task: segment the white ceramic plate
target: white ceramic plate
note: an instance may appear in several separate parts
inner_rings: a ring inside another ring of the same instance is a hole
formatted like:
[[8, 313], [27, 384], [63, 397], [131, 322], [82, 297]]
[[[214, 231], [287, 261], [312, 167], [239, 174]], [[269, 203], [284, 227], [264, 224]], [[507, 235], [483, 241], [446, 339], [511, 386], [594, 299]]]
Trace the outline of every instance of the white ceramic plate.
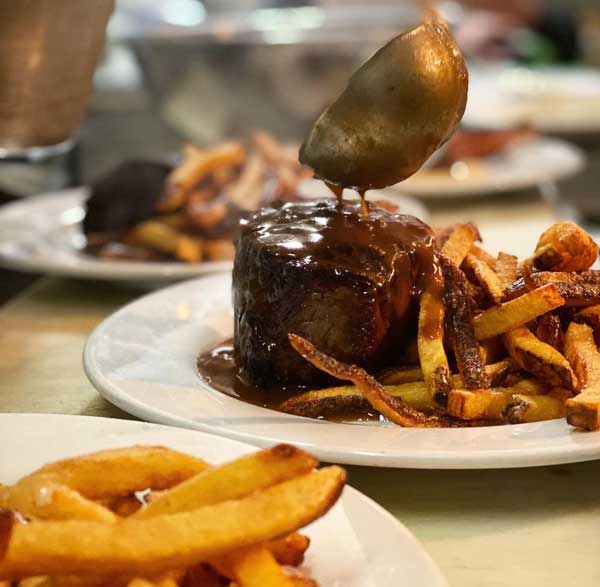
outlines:
[[425, 167], [414, 175], [393, 188], [401, 192], [405, 191], [421, 198], [460, 197], [471, 197], [534, 188], [545, 182], [560, 180], [578, 173], [584, 168], [586, 159], [583, 151], [570, 143], [557, 139], [539, 137], [534, 139], [516, 142], [500, 154], [466, 163], [467, 167], [456, 168], [453, 175], [448, 169], [434, 169]]
[[580, 461], [600, 458], [600, 433], [577, 433], [562, 420], [522, 425], [456, 429], [409, 429], [383, 423], [336, 423], [299, 417], [255, 406], [225, 395], [202, 383], [195, 370], [195, 356], [232, 336], [231, 284], [229, 275], [222, 274], [179, 284], [144, 297], [123, 308], [104, 321], [91, 335], [84, 351], [84, 364], [87, 375], [103, 396], [122, 409], [145, 420], [203, 430], [263, 446], [279, 442], [288, 442], [307, 448], [325, 461], [375, 466], [422, 468], [494, 468], [531, 466]]
[[525, 123], [543, 133], [588, 135], [600, 133], [600, 70], [589, 67], [570, 66], [566, 67], [550, 67], [535, 69], [503, 64], [474, 64], [469, 65], [470, 78], [468, 102], [463, 122], [468, 125], [483, 128], [508, 128]]
[[[81, 222], [84, 216], [83, 202], [87, 196], [87, 188], [76, 188], [69, 190], [59, 191], [20, 200], [0, 208], [0, 265], [17, 270], [79, 278], [152, 283], [171, 282], [206, 274], [231, 270], [232, 262], [208, 262], [196, 264], [174, 262], [149, 262], [99, 259], [83, 253], [84, 239], [81, 230]], [[379, 191], [376, 197], [390, 200], [400, 206], [402, 212], [426, 218], [426, 209], [416, 201], [408, 197], [387, 196]], [[321, 197], [328, 193], [320, 181], [304, 185], [303, 194], [307, 197]]]
[[[447, 583], [433, 562], [409, 531], [387, 512], [358, 491], [347, 486], [338, 504], [325, 516], [305, 529], [312, 540], [305, 564], [320, 585], [330, 587], [389, 587], [393, 585], [417, 585], [421, 587], [446, 587]], [[47, 462], [99, 450], [138, 444], [162, 445], [192, 454], [217, 464], [236, 458], [255, 449], [248, 445], [198, 432], [129, 421], [73, 416], [17, 414], [0, 414], [0, 425], [3, 441], [0, 445], [0, 483], [11, 483]]]

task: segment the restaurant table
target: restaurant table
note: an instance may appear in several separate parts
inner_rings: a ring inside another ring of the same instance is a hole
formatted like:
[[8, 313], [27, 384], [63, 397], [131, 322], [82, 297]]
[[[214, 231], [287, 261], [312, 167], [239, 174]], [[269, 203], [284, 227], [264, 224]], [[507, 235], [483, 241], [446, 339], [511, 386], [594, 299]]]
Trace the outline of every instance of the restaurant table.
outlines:
[[[526, 469], [468, 471], [391, 470], [349, 466], [349, 482], [385, 507], [414, 533], [442, 570], [450, 585], [459, 587], [558, 586], [597, 587], [600, 583], [600, 461], [585, 463]], [[86, 378], [82, 366], [82, 352], [85, 341], [92, 329], [110, 313], [143, 293], [138, 289], [106, 283], [49, 278], [42, 278], [0, 309], [0, 412], [58, 413], [124, 418], [131, 417], [101, 398]], [[507, 249], [527, 246], [553, 218], [551, 209], [536, 196], [518, 196], [509, 201], [491, 198], [484, 203], [459, 203], [433, 207], [432, 222], [441, 224], [467, 218], [479, 223], [485, 239], [486, 230], [495, 235], [492, 242]], [[499, 224], [512, 227], [510, 234], [498, 229]]]

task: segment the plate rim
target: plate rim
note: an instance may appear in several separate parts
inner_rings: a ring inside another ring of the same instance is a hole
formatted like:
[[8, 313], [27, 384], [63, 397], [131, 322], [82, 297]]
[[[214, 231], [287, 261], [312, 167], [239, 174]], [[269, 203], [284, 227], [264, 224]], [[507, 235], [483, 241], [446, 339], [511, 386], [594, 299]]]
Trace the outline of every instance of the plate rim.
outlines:
[[[418, 554], [424, 571], [428, 573], [428, 577], [433, 587], [450, 587], [440, 568], [423, 544], [408, 527], [389, 511], [369, 496], [347, 483], [340, 498], [340, 503], [344, 505], [344, 500], [358, 500], [363, 505], [376, 512], [393, 529], [395, 534], [410, 542], [414, 549], [414, 554]], [[161, 430], [166, 433], [207, 437], [214, 441], [215, 435], [200, 430], [174, 427], [156, 423], [98, 416], [46, 413], [30, 413], [10, 412], [8, 413], [0, 413], [0, 423], [5, 420], [55, 420], [61, 422], [82, 422], [92, 428], [100, 421], [100, 428], [104, 423], [133, 429], [139, 428], [141, 432], [145, 428], [152, 430]], [[256, 450], [256, 446], [233, 439], [217, 435], [217, 441], [229, 444], [242, 450], [249, 452]], [[86, 453], [79, 453], [75, 447], [73, 456]], [[62, 429], [58, 426], [53, 427], [57, 429]]]
[[[100, 339], [104, 331], [136, 305], [145, 303], [149, 298], [160, 298], [166, 290], [185, 289], [201, 282], [221, 281], [231, 277], [226, 274], [216, 274], [178, 283], [144, 295], [123, 306], [105, 318], [91, 333], [86, 341], [83, 353], [83, 365], [86, 376], [101, 395], [110, 402], [126, 412], [146, 421], [199, 430], [262, 447], [279, 442], [291, 442], [312, 452], [322, 460], [350, 465], [396, 468], [432, 469], [488, 469], [521, 468], [580, 462], [600, 459], [600, 432], [589, 434], [599, 434], [598, 443], [575, 447], [558, 446], [546, 448], [540, 456], [538, 446], [519, 450], [496, 449], [473, 455], [458, 454], [449, 450], [431, 450], [424, 456], [414, 453], [384, 450], [367, 450], [347, 451], [319, 446], [309, 440], [283, 440], [267, 433], [259, 435], [213, 424], [189, 420], [143, 402], [122, 391], [117, 383], [111, 380], [95, 366], [94, 354], [96, 341]], [[556, 420], [534, 424], [504, 425], [485, 427], [509, 431], [543, 426], [556, 425]], [[321, 422], [317, 425], [355, 426], [352, 424], [341, 424]], [[462, 429], [447, 429], [445, 433], [458, 435]], [[578, 435], [562, 420], [567, 431]], [[315, 419], [301, 418], [308, 423], [316, 423]], [[425, 434], [427, 429], [411, 429]], [[493, 456], [494, 464], [489, 462]]]

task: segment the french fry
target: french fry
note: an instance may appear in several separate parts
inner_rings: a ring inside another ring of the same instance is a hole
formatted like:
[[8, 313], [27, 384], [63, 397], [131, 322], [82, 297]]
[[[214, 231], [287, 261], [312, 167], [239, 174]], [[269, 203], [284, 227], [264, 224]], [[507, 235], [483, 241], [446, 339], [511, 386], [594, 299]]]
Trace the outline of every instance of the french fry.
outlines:
[[587, 325], [571, 322], [565, 336], [565, 354], [571, 365], [578, 379], [580, 393], [573, 398], [567, 400], [567, 421], [574, 427], [589, 430], [595, 430], [600, 428], [600, 356], [594, 340], [592, 328]]
[[458, 389], [454, 389], [449, 393], [447, 410], [450, 415], [459, 418], [467, 420], [479, 419], [492, 420], [501, 420], [502, 411], [510, 401], [510, 395], [499, 390], [470, 391]]
[[202, 202], [198, 202], [190, 200], [186, 209], [187, 216], [194, 225], [202, 229], [210, 229], [220, 225], [227, 217], [230, 212], [228, 199], [224, 196], [220, 196], [211, 200]]
[[271, 552], [279, 564], [284, 565], [298, 567], [304, 560], [304, 556], [310, 544], [310, 539], [306, 536], [296, 532], [270, 542], [265, 545]]
[[549, 313], [544, 315], [539, 318], [535, 333], [537, 338], [561, 352], [563, 347], [564, 337], [562, 330], [560, 319], [556, 314]]
[[142, 576], [156, 574], [176, 568], [184, 568], [220, 556], [233, 549], [259, 544], [295, 530], [323, 515], [337, 500], [345, 481], [344, 471], [337, 467], [328, 467], [269, 488], [238, 500], [232, 500], [184, 513], [160, 516], [144, 520], [125, 519], [118, 524], [106, 524], [84, 521], [47, 521], [25, 524], [12, 521], [12, 526], [7, 532], [7, 549], [0, 557], [0, 579], [63, 573], [109, 575], [132, 573]]
[[565, 356], [572, 368], [577, 378], [579, 391], [590, 385], [600, 384], [600, 357], [593, 336], [593, 331], [589, 326], [572, 322], [569, 326], [565, 335], [564, 350]]
[[503, 252], [499, 252], [496, 260], [495, 271], [499, 281], [503, 290], [519, 278], [518, 257]]
[[288, 337], [293, 348], [308, 361], [319, 369], [339, 379], [351, 381], [372, 406], [379, 412], [391, 421], [402, 426], [417, 427], [441, 427], [444, 419], [435, 414], [430, 415], [416, 410], [400, 400], [396, 401], [375, 378], [358, 366], [342, 363], [316, 349], [310, 342], [297, 335], [289, 333]]
[[421, 367], [394, 367], [383, 370], [383, 372], [379, 374], [378, 379], [383, 385], [395, 385], [420, 381], [423, 381], [423, 373]]
[[591, 327], [593, 331], [595, 340], [597, 344], [600, 342], [600, 304], [590, 306], [577, 311], [572, 320], [581, 324], [585, 324]]
[[[449, 394], [448, 413], [455, 417], [468, 420], [474, 420], [479, 419], [497, 421], [502, 419], [505, 408], [512, 403], [514, 395], [528, 391], [530, 396], [543, 393], [547, 388], [544, 384], [535, 380], [524, 380], [512, 386], [496, 388], [474, 392], [460, 389], [455, 389]], [[526, 381], [528, 385], [523, 385]]]
[[148, 220], [132, 227], [127, 233], [124, 238], [124, 242], [132, 246], [145, 247], [172, 255], [181, 260], [193, 263], [200, 262], [202, 258], [202, 241], [194, 237], [188, 236], [158, 221]]
[[263, 180], [266, 170], [264, 162], [262, 158], [259, 154], [253, 153], [249, 155], [246, 165], [241, 174], [237, 180], [231, 183], [225, 188], [226, 194], [229, 200], [243, 210], [255, 210], [263, 197]]
[[555, 284], [547, 284], [512, 300], [490, 308], [475, 316], [473, 323], [476, 339], [485, 340], [519, 327], [537, 317], [564, 305], [564, 300]]
[[145, 507], [132, 516], [132, 519], [146, 519], [159, 515], [172, 514], [195, 509], [227, 500], [240, 498], [254, 492], [309, 472], [318, 465], [318, 461], [303, 451], [292, 446], [283, 444], [245, 456], [219, 467], [206, 470], [186, 480], [154, 499]]
[[218, 561], [216, 566], [220, 573], [229, 578], [233, 578], [239, 587], [294, 587], [292, 580], [286, 575], [269, 550], [263, 547], [254, 547], [241, 550], [227, 555]]
[[[565, 300], [567, 306], [585, 306], [600, 303], [600, 271], [593, 270], [578, 273], [551, 271], [542, 271], [531, 274], [531, 279], [537, 288], [551, 283], [556, 285]], [[514, 292], [523, 287], [523, 283], [518, 280], [511, 288]]]
[[418, 322], [417, 343], [419, 359], [424, 379], [432, 395], [440, 404], [444, 404], [452, 387], [450, 379], [450, 370], [444, 347], [444, 305], [443, 300], [444, 290], [443, 277], [432, 276], [426, 282], [421, 296]]
[[517, 366], [522, 369], [545, 381], [550, 385], [563, 387], [567, 389], [573, 389], [576, 384], [576, 378], [567, 359], [553, 347], [540, 341], [524, 326], [505, 333], [504, 338], [507, 350]]
[[512, 396], [510, 404], [506, 406], [503, 413], [505, 420], [512, 424], [526, 423], [549, 420], [560, 418], [565, 415], [565, 405], [563, 400], [547, 395], [542, 395], [536, 396], [516, 394]]
[[72, 519], [93, 520], [106, 523], [113, 523], [117, 521], [117, 516], [108, 509], [84, 497], [78, 492], [66, 486], [54, 482], [49, 478], [41, 476], [25, 480], [12, 486], [0, 487], [0, 508], [17, 511], [30, 518], [62, 520], [60, 519]]
[[232, 241], [228, 239], [208, 239], [204, 241], [204, 248], [203, 248], [206, 260], [218, 262], [219, 261], [226, 261], [233, 260], [235, 253], [235, 247]]
[[496, 259], [485, 250], [479, 246], [474, 244], [469, 250], [469, 254], [473, 256], [490, 267], [492, 270], [496, 270]]
[[467, 279], [459, 268], [448, 259], [442, 256], [440, 260], [444, 277], [445, 286], [444, 299], [445, 321], [447, 336], [455, 356], [456, 362], [465, 388], [469, 390], [489, 388], [489, 382], [472, 325], [473, 311], [466, 286]]
[[503, 293], [503, 287], [497, 275], [491, 267], [470, 253], [466, 257], [464, 263], [473, 273], [478, 281], [484, 289], [489, 299], [495, 303], [500, 303]]
[[478, 229], [472, 224], [457, 224], [454, 229], [445, 242], [442, 248], [442, 254], [455, 264], [459, 268], [465, 257], [475, 242], [481, 240]]
[[554, 224], [543, 233], [539, 238], [533, 258], [533, 264], [536, 268], [545, 270], [579, 272], [588, 270], [595, 262], [598, 256], [598, 246], [587, 232], [573, 222], [566, 221]]
[[125, 495], [152, 487], [158, 490], [170, 488], [207, 469], [209, 464], [197, 458], [165, 447], [137, 446], [135, 447], [105, 450], [89, 455], [67, 459], [46, 465], [22, 479], [19, 483], [52, 482], [69, 487], [90, 499], [98, 499]]
[[243, 163], [246, 157], [246, 151], [241, 143], [232, 142], [222, 144], [209, 151], [203, 151], [189, 152], [182, 165], [174, 169], [166, 180], [165, 194], [157, 204], [158, 211], [167, 212], [176, 210], [184, 205], [188, 193], [205, 177], [219, 167], [226, 165], [239, 165]]

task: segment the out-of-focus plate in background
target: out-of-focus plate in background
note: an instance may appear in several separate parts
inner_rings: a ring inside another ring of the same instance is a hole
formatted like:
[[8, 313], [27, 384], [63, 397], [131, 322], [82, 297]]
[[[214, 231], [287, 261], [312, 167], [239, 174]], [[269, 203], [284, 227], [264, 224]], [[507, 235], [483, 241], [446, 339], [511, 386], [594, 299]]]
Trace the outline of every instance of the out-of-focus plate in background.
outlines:
[[[84, 253], [85, 239], [81, 230], [81, 222], [85, 214], [84, 203], [88, 193], [88, 188], [76, 188], [26, 198], [2, 207], [0, 211], [0, 265], [17, 270], [85, 279], [93, 279], [154, 284], [170, 282], [221, 271], [231, 271], [232, 261], [191, 264], [175, 261], [153, 262], [103, 259]], [[386, 200], [398, 206], [400, 212], [415, 215], [427, 220], [427, 212], [423, 205], [411, 198], [376, 190], [370, 193], [372, 199]], [[301, 191], [305, 198], [334, 197], [321, 182], [310, 180], [302, 184]], [[348, 192], [345, 197], [356, 198], [356, 194]]]
[[582, 150], [568, 142], [558, 139], [541, 137], [513, 142], [505, 150], [495, 156], [455, 163], [451, 168], [444, 167], [440, 168], [425, 167], [405, 181], [394, 186], [394, 190], [411, 194], [424, 199], [451, 197], [474, 197], [527, 189], [534, 189], [542, 183], [560, 180], [578, 173], [585, 167], [586, 157]]
[[600, 134], [600, 69], [576, 66], [562, 67], [527, 68], [503, 64], [484, 64], [471, 63], [469, 67], [470, 77], [468, 105], [463, 120], [467, 126], [490, 129], [510, 128], [521, 125], [527, 125], [539, 131], [553, 134], [584, 135]]

